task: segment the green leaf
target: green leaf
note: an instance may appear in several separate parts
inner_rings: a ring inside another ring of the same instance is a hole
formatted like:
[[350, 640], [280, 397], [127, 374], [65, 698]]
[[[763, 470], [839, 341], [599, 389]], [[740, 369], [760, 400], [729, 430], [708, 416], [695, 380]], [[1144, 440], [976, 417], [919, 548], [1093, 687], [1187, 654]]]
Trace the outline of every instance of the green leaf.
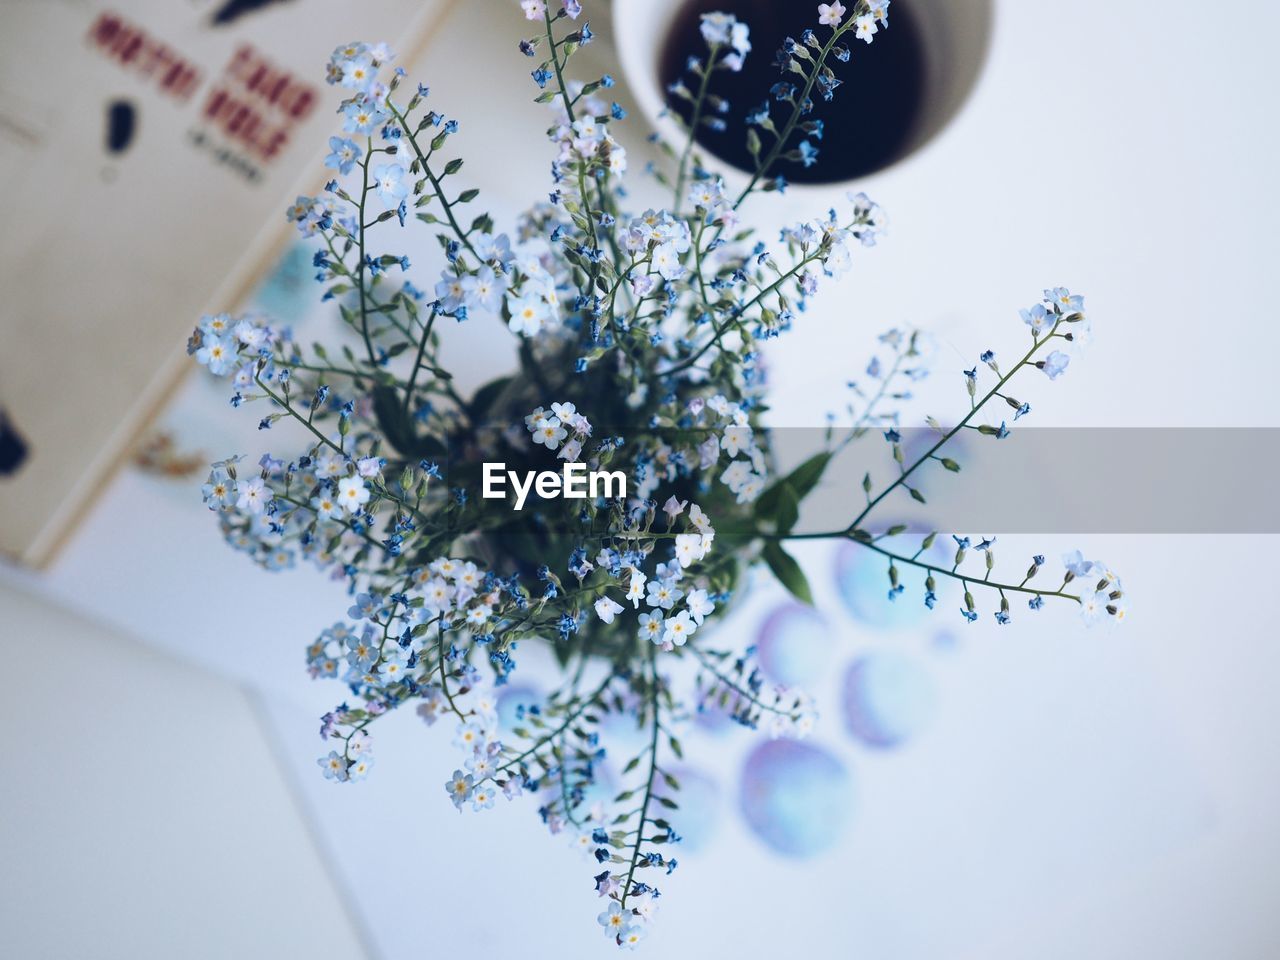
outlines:
[[510, 384], [513, 378], [509, 376], [496, 379], [482, 386], [477, 390], [468, 406], [473, 418], [482, 418], [489, 413], [492, 406], [506, 387]]
[[813, 606], [813, 598], [808, 581], [798, 563], [775, 542], [771, 541], [764, 546], [763, 558], [775, 576], [796, 598], [809, 605]]
[[784, 488], [788, 488], [797, 505], [810, 493], [820, 480], [832, 457], [832, 453], [824, 451], [811, 457], [785, 477], [775, 483], [758, 498], [755, 509], [755, 514], [758, 519], [772, 519], [777, 517], [781, 508]]
[[414, 427], [412, 418], [404, 409], [400, 392], [392, 386], [380, 385], [373, 388], [372, 395], [374, 414], [389, 444], [398, 452], [408, 458], [439, 456], [444, 453], [444, 447], [436, 438], [418, 435]]
[[813, 489], [818, 483], [832, 458], [832, 453], [825, 451], [815, 455], [803, 463], [786, 478], [786, 482], [791, 486], [799, 500], [803, 500]]
[[774, 519], [777, 533], [783, 535], [790, 533], [798, 520], [799, 502], [794, 491], [789, 484], [784, 483], [779, 491], [778, 504]]

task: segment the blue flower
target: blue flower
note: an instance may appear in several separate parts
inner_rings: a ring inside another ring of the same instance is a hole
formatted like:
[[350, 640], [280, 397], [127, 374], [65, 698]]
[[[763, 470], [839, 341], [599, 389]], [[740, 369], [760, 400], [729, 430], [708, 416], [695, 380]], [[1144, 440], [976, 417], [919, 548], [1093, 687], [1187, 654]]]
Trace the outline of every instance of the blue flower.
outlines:
[[317, 760], [317, 764], [322, 768], [325, 778], [343, 782], [348, 779], [348, 772], [346, 760], [342, 755], [335, 751], [331, 751], [328, 755]]
[[1031, 327], [1033, 333], [1040, 335], [1053, 326], [1053, 317], [1046, 309], [1043, 304], [1037, 304], [1029, 309], [1021, 310], [1020, 315], [1024, 323]]
[[1083, 312], [1084, 308], [1083, 296], [1072, 296], [1066, 287], [1059, 287], [1045, 291], [1045, 300], [1051, 303], [1064, 315]]
[[1066, 370], [1070, 360], [1068, 355], [1060, 351], [1052, 351], [1044, 361], [1040, 361], [1036, 365], [1048, 376], [1050, 380], [1054, 380]]
[[805, 168], [813, 166], [816, 161], [819, 151], [808, 139], [800, 142], [798, 149], [800, 160]]
[[344, 175], [349, 173], [362, 156], [361, 148], [352, 140], [336, 136], [330, 136], [329, 143], [331, 152], [324, 161], [326, 166], [337, 170]]
[[544, 66], [540, 66], [531, 73], [532, 77], [537, 84], [539, 88], [545, 88], [546, 84], [553, 76], [552, 72]]

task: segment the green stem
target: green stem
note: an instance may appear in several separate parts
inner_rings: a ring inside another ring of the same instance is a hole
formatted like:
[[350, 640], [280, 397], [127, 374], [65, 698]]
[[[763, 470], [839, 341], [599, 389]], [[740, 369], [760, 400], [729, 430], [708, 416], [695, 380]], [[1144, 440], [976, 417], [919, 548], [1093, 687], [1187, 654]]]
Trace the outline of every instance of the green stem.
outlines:
[[658, 768], [657, 759], [657, 748], [660, 729], [658, 700], [659, 682], [656, 661], [656, 645], [646, 644], [649, 648], [650, 674], [650, 707], [652, 715], [652, 729], [649, 747], [650, 762], [644, 797], [640, 810], [640, 818], [636, 831], [636, 837], [621, 900], [621, 907], [625, 910], [643, 844], [643, 834], [647, 819], [647, 812], [653, 796], [653, 789]]
[[824, 45], [813, 62], [813, 69], [807, 78], [803, 91], [795, 101], [793, 110], [791, 115], [766, 157], [734, 202], [734, 210], [738, 207], [752, 191], [757, 183], [767, 172], [784, 149], [802, 114], [801, 105], [808, 100], [814, 85], [827, 57], [841, 35], [849, 29], [853, 22], [852, 17], [844, 26], [834, 29], [832, 35]]
[[386, 104], [405, 133], [426, 176], [431, 184], [435, 196], [440, 200], [449, 223], [454, 233], [473, 256], [479, 257], [468, 237], [457, 220], [452, 208], [444, 193], [439, 179], [430, 168], [427, 158], [418, 144], [415, 132], [411, 130], [406, 118], [388, 98]]
[[361, 333], [367, 351], [370, 364], [376, 369], [378, 365], [368, 329], [368, 297], [365, 280], [366, 265], [365, 260], [365, 238], [364, 215], [369, 187], [369, 166], [372, 155], [372, 137], [366, 139], [366, 149], [362, 165], [362, 188], [360, 201], [358, 207], [358, 221], [360, 225], [358, 239], [358, 260], [356, 278], [360, 299]]
[[673, 215], [679, 217], [684, 185], [687, 178], [687, 169], [694, 145], [698, 126], [701, 120], [710, 79], [721, 45], [717, 43], [711, 46], [707, 62], [701, 74], [700, 82], [689, 127], [689, 134], [679, 162], [673, 198]]
[[1049, 335], [1042, 339], [1036, 339], [1032, 347], [1024, 356], [971, 410], [956, 426], [946, 433], [924, 454], [905, 470], [861, 511], [844, 532], [849, 533], [859, 528], [862, 522], [889, 493], [901, 486], [916, 469], [929, 459], [957, 433], [966, 426], [977, 413], [1022, 367], [1026, 365], [1038, 350], [1053, 337], [1062, 321], [1058, 319], [1051, 330]]
[[413, 369], [406, 387], [403, 408], [403, 412], [407, 414], [410, 406], [416, 381], [421, 368], [424, 354], [436, 317], [436, 310], [433, 308], [427, 322], [424, 327], [419, 343]]
[[692, 366], [715, 345], [719, 344], [725, 332], [733, 325], [741, 320], [747, 311], [760, 302], [763, 298], [776, 290], [811, 262], [818, 259], [818, 254], [806, 257], [783, 274], [744, 305], [733, 310], [723, 323], [717, 326], [712, 338], [687, 359], [666, 370], [665, 375], [669, 376]]

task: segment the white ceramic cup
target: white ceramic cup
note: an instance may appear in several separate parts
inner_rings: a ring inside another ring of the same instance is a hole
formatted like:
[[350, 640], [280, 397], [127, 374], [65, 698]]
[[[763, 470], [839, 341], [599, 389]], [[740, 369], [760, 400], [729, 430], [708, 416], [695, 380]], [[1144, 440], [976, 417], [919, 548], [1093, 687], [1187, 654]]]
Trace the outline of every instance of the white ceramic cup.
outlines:
[[[992, 28], [994, 0], [896, 0], [890, 9], [890, 30], [895, 10], [909, 5], [917, 20], [924, 47], [924, 101], [921, 118], [896, 164], [929, 143], [958, 114], [972, 92], [984, 64]], [[662, 53], [674, 19], [688, 0], [613, 0], [612, 23], [620, 65], [631, 97], [653, 129], [672, 144], [682, 143], [686, 134], [677, 119], [665, 112], [665, 93], [660, 75]], [[706, 165], [723, 174], [730, 183], [745, 183], [748, 175], [707, 153]], [[755, 48], [748, 56], [773, 58], [773, 51]], [[816, 0], [812, 5], [814, 30], [818, 29]], [[810, 186], [826, 190], [840, 184], [825, 183]], [[803, 3], [808, 0], [776, 0], [781, 4]], [[858, 44], [850, 34], [849, 44]]]

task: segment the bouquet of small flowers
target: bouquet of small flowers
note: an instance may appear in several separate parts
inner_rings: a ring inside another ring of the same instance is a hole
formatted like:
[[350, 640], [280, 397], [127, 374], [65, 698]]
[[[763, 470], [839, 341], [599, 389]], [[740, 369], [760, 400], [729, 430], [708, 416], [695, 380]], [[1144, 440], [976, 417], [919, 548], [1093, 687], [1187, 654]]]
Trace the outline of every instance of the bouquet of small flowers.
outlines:
[[[411, 705], [428, 725], [446, 720], [463, 755], [444, 788], [459, 811], [528, 794], [551, 833], [567, 833], [592, 856], [607, 936], [626, 948], [642, 939], [660, 895], [657, 878], [676, 869], [680, 814], [672, 765], [683, 752], [677, 731], [692, 713], [712, 708], [775, 736], [803, 736], [816, 715], [804, 692], [771, 687], [745, 651], [717, 646], [713, 634], [747, 568], [764, 566], [801, 601], [812, 602], [804, 573], [785, 547], [792, 538], [848, 540], [883, 558], [891, 600], [915, 571], [930, 609], [952, 584], [963, 618], [979, 618], [977, 594], [988, 594], [1001, 624], [1019, 596], [1035, 611], [1049, 598], [1077, 603], [1088, 619], [1123, 619], [1121, 583], [1106, 566], [1069, 555], [1063, 575], [1046, 583], [1041, 555], [1009, 579], [996, 575], [993, 541], [956, 537], [952, 562], [939, 561], [932, 531], [913, 549], [898, 547], [905, 527], [877, 525], [878, 509], [893, 497], [924, 501], [918, 478], [930, 469], [960, 470], [946, 446], [964, 431], [999, 440], [1031, 407], [1010, 397], [1009, 382], [1030, 369], [1056, 380], [1089, 330], [1082, 299], [1058, 287], [1022, 314], [1031, 344], [1007, 370], [987, 351], [964, 375], [969, 407], [924, 450], [908, 457], [889, 403], [910, 396], [904, 387], [924, 373], [919, 333], [894, 330], [880, 338], [890, 357], [867, 368], [876, 388], [858, 391], [853, 423], [780, 477], [766, 426], [760, 344], [787, 331], [818, 287], [848, 271], [856, 249], [876, 244], [883, 212], [862, 193], [823, 217], [794, 224], [769, 244], [740, 223], [747, 200], [784, 189], [787, 164], [813, 163], [823, 128], [814, 99], [831, 100], [841, 65], [888, 23], [888, 1], [820, 4], [815, 24], [777, 53], [789, 80], [776, 85], [743, 133], [756, 167], [739, 191], [701, 166], [694, 138], [701, 125], [721, 123], [716, 73], [739, 70], [750, 49], [748, 26], [723, 13], [701, 18], [706, 51], [671, 94], [688, 99], [691, 129], [682, 147], [659, 144], [669, 167], [650, 171], [671, 193], [667, 209], [628, 210], [622, 183], [628, 155], [611, 133], [626, 112], [608, 97], [612, 76], [571, 81], [567, 64], [594, 36], [577, 0], [521, 2], [538, 35], [519, 44], [550, 120], [551, 191], [505, 231], [476, 207], [479, 190], [462, 184], [463, 159], [449, 156], [460, 125], [434, 108], [426, 86], [408, 87], [385, 44], [349, 43], [332, 53], [326, 79], [343, 91], [344, 135], [330, 138], [332, 178], [318, 197], [300, 196], [287, 215], [315, 245], [315, 276], [351, 331], [348, 343], [306, 347], [265, 317], [204, 316], [188, 346], [200, 364], [235, 384], [231, 404], [263, 407], [259, 429], [290, 428], [293, 451], [249, 466], [238, 457], [215, 463], [203, 493], [230, 543], [270, 570], [307, 560], [348, 584], [351, 609], [306, 648], [310, 675], [341, 680], [349, 696], [323, 718], [323, 775], [341, 783], [363, 779], [373, 764], [371, 729], [381, 716]], [[849, 492], [862, 506], [828, 532], [796, 533], [799, 509], [837, 455], [869, 433], [884, 435], [891, 477]], [[487, 323], [518, 340], [519, 366], [465, 396], [437, 360], [442, 324]], [[522, 704], [499, 725], [498, 696], [527, 646], [553, 651], [561, 683], [544, 701]], [[410, 283], [408, 257], [379, 247], [412, 226], [439, 239], [439, 278], [427, 293]], [[639, 754], [614, 758], [600, 731], [609, 715], [624, 715], [645, 733]], [[605, 803], [594, 799], [598, 772], [614, 762], [623, 789]]]

